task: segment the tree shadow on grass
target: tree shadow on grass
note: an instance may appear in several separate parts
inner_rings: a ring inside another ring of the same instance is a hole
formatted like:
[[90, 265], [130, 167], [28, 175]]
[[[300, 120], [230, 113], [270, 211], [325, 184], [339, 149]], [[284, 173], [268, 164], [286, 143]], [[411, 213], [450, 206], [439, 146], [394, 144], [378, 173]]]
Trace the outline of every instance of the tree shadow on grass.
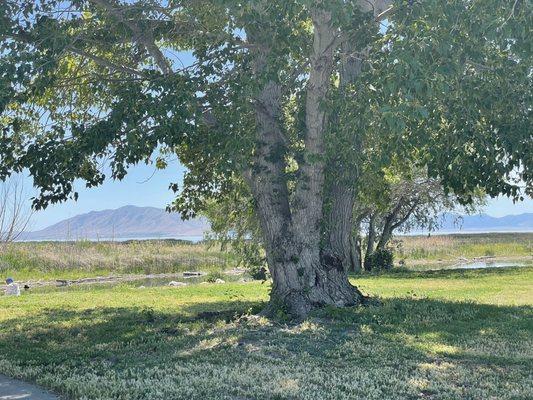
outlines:
[[[15, 370], [27, 379], [40, 381], [50, 388], [73, 398], [90, 397], [93, 386], [84, 383], [88, 376], [100, 375], [104, 385], [107, 381], [126, 382], [134, 374], [152, 385], [153, 389], [124, 386], [120, 398], [182, 398], [178, 397], [160, 397], [167, 390], [193, 390], [197, 398], [275, 398], [284, 399], [305, 398], [416, 398], [421, 394], [427, 398], [466, 397], [504, 393], [521, 393], [531, 367], [531, 348], [533, 337], [533, 308], [397, 298], [384, 300], [381, 305], [346, 309], [322, 309], [304, 323], [290, 324], [247, 316], [263, 307], [261, 302], [230, 301], [182, 306], [174, 312], [161, 312], [148, 308], [103, 308], [82, 310], [62, 309], [46, 309], [27, 317], [7, 320], [0, 330], [0, 365], [7, 373]], [[56, 377], [64, 375], [78, 379], [80, 383], [76, 389]], [[483, 392], [484, 378], [491, 382], [490, 392]], [[173, 377], [171, 382], [162, 383], [158, 374]], [[110, 387], [107, 395], [111, 398], [114, 389]], [[469, 387], [462, 377], [469, 377]]]

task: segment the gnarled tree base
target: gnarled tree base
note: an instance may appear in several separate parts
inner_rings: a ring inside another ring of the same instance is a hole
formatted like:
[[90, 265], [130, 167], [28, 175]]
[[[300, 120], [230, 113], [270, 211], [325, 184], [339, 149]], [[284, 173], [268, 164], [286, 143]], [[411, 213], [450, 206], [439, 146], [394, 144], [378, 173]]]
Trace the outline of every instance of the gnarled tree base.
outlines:
[[274, 284], [269, 303], [261, 315], [276, 316], [280, 312], [296, 319], [304, 319], [311, 311], [325, 306], [346, 307], [359, 305], [363, 303], [365, 298], [359, 290], [348, 281], [347, 273], [336, 265], [324, 263], [324, 259], [320, 266], [312, 270], [313, 279], [308, 279], [302, 280], [307, 284], [299, 285], [291, 285], [290, 289], [287, 285], [277, 283]]

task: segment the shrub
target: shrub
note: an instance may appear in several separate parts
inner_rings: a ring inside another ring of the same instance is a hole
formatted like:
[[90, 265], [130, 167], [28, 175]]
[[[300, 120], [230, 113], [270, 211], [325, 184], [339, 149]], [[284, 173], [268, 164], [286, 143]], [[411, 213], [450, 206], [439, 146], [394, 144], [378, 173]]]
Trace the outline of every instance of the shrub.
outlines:
[[223, 279], [224, 277], [222, 273], [218, 271], [213, 271], [215, 272], [210, 272], [206, 277], [206, 281], [210, 283], [214, 283], [218, 280], [216, 279]]
[[252, 265], [248, 267], [248, 271], [251, 277], [255, 280], [257, 280], [266, 281], [268, 276], [268, 272], [267, 268], [263, 265]]
[[375, 251], [369, 256], [367, 265], [364, 266], [369, 270], [373, 270], [380, 271], [385, 270], [387, 271], [393, 268], [393, 252], [388, 249], [381, 249]]

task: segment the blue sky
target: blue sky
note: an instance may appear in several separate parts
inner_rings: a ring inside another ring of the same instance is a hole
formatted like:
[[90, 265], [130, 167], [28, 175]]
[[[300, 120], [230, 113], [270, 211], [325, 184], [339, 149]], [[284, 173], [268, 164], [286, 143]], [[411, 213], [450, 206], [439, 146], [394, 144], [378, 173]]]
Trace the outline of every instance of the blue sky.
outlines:
[[[69, 217], [95, 210], [112, 209], [127, 205], [148, 206], [163, 208], [172, 201], [174, 195], [168, 187], [170, 183], [176, 182], [181, 184], [184, 169], [177, 160], [170, 163], [166, 170], [156, 170], [154, 166], [144, 165], [138, 165], [131, 168], [129, 173], [124, 180], [120, 181], [107, 180], [103, 185], [97, 188], [86, 189], [80, 181], [76, 188], [80, 194], [77, 202], [71, 200], [61, 204], [51, 205], [45, 210], [34, 213], [30, 230], [38, 230]], [[493, 216], [501, 216], [511, 214], [518, 214], [526, 212], [533, 212], [533, 199], [528, 199], [523, 202], [515, 204], [507, 198], [491, 199], [483, 212]], [[28, 189], [31, 185], [31, 179], [26, 177], [26, 185]]]
[[[77, 183], [75, 187], [79, 194], [78, 201], [70, 200], [61, 204], [49, 205], [47, 209], [35, 213], [32, 219], [30, 230], [38, 230], [67, 218], [94, 210], [112, 209], [127, 205], [148, 206], [163, 208], [172, 201], [174, 197], [173, 193], [169, 188], [169, 183], [177, 183], [181, 185], [184, 168], [176, 161], [169, 164], [167, 170], [158, 170], [153, 166], [142, 164], [130, 168], [128, 175], [121, 181], [106, 180], [104, 184], [96, 188], [87, 189], [82, 182]], [[31, 178], [26, 178], [25, 185], [29, 192], [33, 191], [30, 187], [32, 183]]]

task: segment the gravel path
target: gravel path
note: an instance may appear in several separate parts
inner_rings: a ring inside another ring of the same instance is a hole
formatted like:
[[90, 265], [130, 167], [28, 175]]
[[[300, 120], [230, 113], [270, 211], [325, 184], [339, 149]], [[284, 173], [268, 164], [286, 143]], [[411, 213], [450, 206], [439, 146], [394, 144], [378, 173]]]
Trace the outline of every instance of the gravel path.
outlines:
[[[30, 288], [54, 286], [62, 287], [60, 286], [83, 285], [98, 284], [113, 283], [130, 282], [151, 279], [197, 278], [207, 274], [204, 272], [183, 272], [179, 273], [146, 274], [133, 274], [110, 276], [101, 276], [68, 280], [67, 279], [45, 280], [39, 280], [17, 281], [21, 289], [27, 284]], [[0, 291], [4, 291], [7, 286], [0, 282]]]
[[0, 374], [0, 400], [58, 400], [58, 397], [36, 386], [18, 380], [12, 379]]

